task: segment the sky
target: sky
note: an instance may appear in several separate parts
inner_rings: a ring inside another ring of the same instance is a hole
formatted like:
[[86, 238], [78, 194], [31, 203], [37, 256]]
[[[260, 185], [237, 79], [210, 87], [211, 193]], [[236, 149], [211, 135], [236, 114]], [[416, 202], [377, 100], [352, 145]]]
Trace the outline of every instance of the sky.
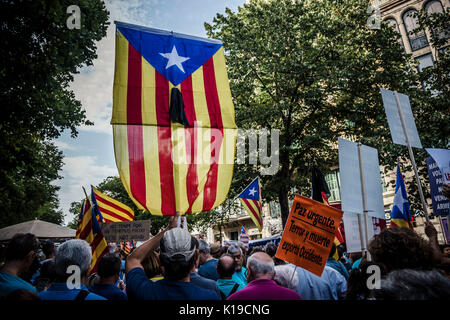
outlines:
[[71, 85], [71, 89], [86, 111], [87, 119], [94, 122], [94, 126], [82, 126], [78, 128], [78, 135], [75, 139], [70, 137], [70, 132], [65, 132], [54, 142], [64, 154], [64, 164], [60, 174], [63, 178], [53, 183], [61, 187], [58, 193], [60, 204], [60, 208], [65, 216], [64, 226], [75, 218], [69, 212], [70, 204], [74, 201], [80, 201], [84, 196], [82, 185], [89, 192], [90, 185], [97, 185], [109, 176], [118, 176], [114, 155], [112, 129], [110, 123], [112, 112], [112, 99], [115, 51], [115, 28], [114, 21], [119, 21], [197, 36], [206, 37], [204, 22], [211, 22], [217, 13], [224, 13], [226, 6], [235, 12], [246, 0], [106, 0], [105, 4], [110, 14], [107, 36], [97, 43], [97, 57], [92, 66], [82, 68]]

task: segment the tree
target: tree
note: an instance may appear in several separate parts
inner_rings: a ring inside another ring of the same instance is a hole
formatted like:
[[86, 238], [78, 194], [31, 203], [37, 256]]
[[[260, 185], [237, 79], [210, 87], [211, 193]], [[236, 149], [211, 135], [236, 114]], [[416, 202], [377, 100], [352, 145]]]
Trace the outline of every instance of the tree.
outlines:
[[[226, 54], [228, 72], [238, 127], [280, 129], [280, 169], [276, 175], [262, 177], [265, 201], [277, 198], [280, 202], [283, 226], [289, 214], [288, 200], [292, 193], [310, 194], [311, 167], [315, 163], [324, 172], [337, 163], [337, 137], [350, 138], [379, 149], [381, 165], [392, 166], [398, 155], [406, 155], [404, 148], [392, 144], [380, 92], [381, 87], [401, 92], [410, 95], [418, 124], [425, 122], [428, 114], [436, 111], [429, 99], [429, 95], [418, 88], [419, 76], [414, 69], [415, 63], [398, 44], [399, 35], [384, 22], [379, 30], [367, 28], [369, 2], [362, 0], [335, 1], [327, 0], [308, 0], [300, 1], [282, 0], [254, 1], [250, 0], [236, 12], [226, 9], [226, 15], [218, 14], [211, 24], [205, 23], [208, 36], [223, 41]], [[258, 174], [258, 166], [236, 166], [233, 182], [240, 181], [241, 188]], [[442, 135], [433, 128], [427, 131], [427, 139]], [[442, 110], [437, 110], [436, 117], [442, 114]]]
[[77, 1], [81, 14], [81, 29], [68, 29], [67, 22], [69, 15], [65, 12], [74, 1], [64, 0], [36, 1], [27, 0], [23, 1], [1, 1], [0, 6], [1, 15], [0, 34], [3, 44], [0, 49], [0, 58], [3, 63], [0, 69], [0, 104], [3, 109], [0, 125], [0, 213], [2, 217], [0, 227], [38, 217], [55, 222], [62, 222], [62, 213], [56, 210], [58, 203], [56, 195], [57, 187], [49, 183], [60, 178], [58, 171], [62, 166], [62, 154], [50, 141], [58, 137], [63, 130], [67, 129], [71, 131], [73, 138], [77, 133], [76, 126], [93, 124], [86, 119], [85, 111], [68, 86], [83, 65], [91, 65], [96, 56], [96, 42], [106, 35], [108, 13], [103, 2], [96, 0], [83, 0]]

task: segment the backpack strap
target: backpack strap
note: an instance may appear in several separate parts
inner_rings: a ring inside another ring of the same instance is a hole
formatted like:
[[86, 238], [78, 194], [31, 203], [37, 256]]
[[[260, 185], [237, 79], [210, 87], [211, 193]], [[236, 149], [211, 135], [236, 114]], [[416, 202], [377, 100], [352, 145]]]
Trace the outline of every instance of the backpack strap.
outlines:
[[237, 290], [239, 286], [239, 285], [240, 284], [236, 283], [230, 292], [229, 296], [235, 293]]
[[74, 300], [75, 301], [84, 301], [89, 294], [90, 292], [86, 290], [81, 290], [77, 295]]
[[222, 300], [226, 300], [227, 296], [219, 289], [219, 292]]

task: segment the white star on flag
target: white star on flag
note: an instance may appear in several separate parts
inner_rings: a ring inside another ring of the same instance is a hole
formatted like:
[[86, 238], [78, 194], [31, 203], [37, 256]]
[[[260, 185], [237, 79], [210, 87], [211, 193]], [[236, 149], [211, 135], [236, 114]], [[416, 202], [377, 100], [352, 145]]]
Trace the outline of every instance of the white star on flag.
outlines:
[[190, 59], [189, 57], [185, 57], [179, 56], [176, 48], [174, 44], [172, 51], [173, 52], [167, 53], [158, 53], [162, 56], [167, 59], [168, 59], [168, 64], [167, 62], [166, 69], [167, 69], [172, 66], [175, 65], [184, 73], [185, 73], [182, 63]]
[[253, 188], [249, 190], [249, 195], [252, 196], [258, 191], [254, 188]]
[[394, 205], [397, 206], [397, 207], [402, 214], [404, 214], [404, 208], [403, 204], [406, 203], [408, 203], [408, 200], [403, 197], [402, 193], [402, 189], [399, 187], [396, 192], [394, 198]]

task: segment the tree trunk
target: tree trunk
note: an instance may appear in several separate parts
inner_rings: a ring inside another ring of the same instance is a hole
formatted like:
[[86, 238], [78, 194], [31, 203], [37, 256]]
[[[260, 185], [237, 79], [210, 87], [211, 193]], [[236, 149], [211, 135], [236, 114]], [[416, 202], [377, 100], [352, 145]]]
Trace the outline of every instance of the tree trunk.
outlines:
[[282, 225], [283, 231], [286, 224], [288, 216], [289, 216], [289, 207], [288, 190], [284, 190], [288, 188], [282, 187], [284, 188], [281, 188], [278, 196], [281, 210]]

